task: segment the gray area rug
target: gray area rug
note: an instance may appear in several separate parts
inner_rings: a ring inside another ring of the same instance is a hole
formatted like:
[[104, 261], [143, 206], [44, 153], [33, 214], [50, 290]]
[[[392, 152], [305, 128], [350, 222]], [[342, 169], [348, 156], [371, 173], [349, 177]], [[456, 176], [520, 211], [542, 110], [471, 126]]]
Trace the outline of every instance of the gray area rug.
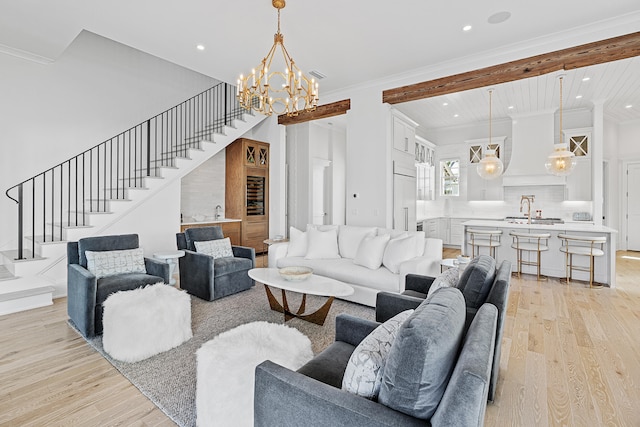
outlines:
[[[223, 332], [243, 324], [256, 321], [264, 321], [283, 324], [283, 315], [270, 309], [263, 285], [257, 284], [252, 289], [211, 302], [204, 301], [192, 296], [191, 301], [193, 338], [180, 346], [168, 351], [138, 362], [132, 363], [121, 362], [113, 359], [103, 351], [101, 336], [87, 341], [99, 352], [134, 385], [179, 426], [187, 427], [196, 426], [195, 394], [196, 390], [196, 352], [201, 345]], [[323, 327], [298, 319], [289, 320], [286, 324], [297, 329], [310, 338], [315, 355], [334, 342], [335, 332], [335, 317], [342, 312], [374, 321], [375, 313], [373, 308], [336, 299]], [[313, 311], [325, 302], [326, 298], [307, 296], [307, 312]], [[296, 294], [287, 293], [290, 307], [297, 309], [299, 300]]]

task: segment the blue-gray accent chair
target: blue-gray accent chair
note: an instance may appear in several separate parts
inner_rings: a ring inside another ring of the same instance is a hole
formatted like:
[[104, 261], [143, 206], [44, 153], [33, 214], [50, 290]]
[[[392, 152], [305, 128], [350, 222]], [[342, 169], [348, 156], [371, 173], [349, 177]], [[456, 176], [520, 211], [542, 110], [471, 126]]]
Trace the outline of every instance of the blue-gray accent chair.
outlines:
[[[501, 347], [509, 293], [512, 266], [510, 261], [504, 260], [496, 271], [496, 261], [488, 255], [479, 255], [472, 260], [462, 274], [457, 286], [465, 297], [466, 311], [466, 326], [470, 325], [478, 310], [485, 303], [492, 303], [498, 310], [498, 317], [494, 358], [492, 374], [488, 396], [490, 401], [494, 401], [499, 371], [501, 352]], [[405, 284], [405, 291], [401, 294], [382, 292], [378, 293], [376, 304], [376, 320], [381, 323], [407, 309], [414, 309], [424, 301], [435, 278], [427, 276], [407, 274]]]
[[102, 304], [110, 294], [118, 291], [135, 289], [139, 287], [160, 282], [169, 283], [170, 268], [167, 263], [153, 259], [145, 258], [145, 268], [148, 273], [127, 273], [104, 277], [97, 279], [87, 268], [86, 251], [107, 251], [135, 249], [139, 247], [139, 239], [137, 234], [118, 235], [90, 237], [67, 243], [68, 284], [67, 309], [69, 317], [78, 330], [86, 337], [91, 337], [101, 334], [103, 329], [102, 320], [103, 309]]
[[248, 271], [255, 267], [255, 248], [232, 246], [234, 256], [215, 259], [208, 255], [196, 252], [195, 241], [210, 241], [224, 238], [221, 227], [217, 226], [190, 228], [176, 235], [178, 249], [185, 250], [185, 256], [179, 259], [180, 288], [195, 296], [208, 301], [212, 301], [232, 294], [246, 290], [254, 286], [254, 282], [248, 275]]
[[464, 299], [459, 290], [450, 287], [439, 290], [421, 304], [401, 327], [392, 345], [383, 370], [381, 389], [377, 401], [355, 395], [341, 389], [342, 379], [351, 354], [362, 340], [380, 324], [344, 314], [336, 317], [336, 337], [334, 343], [297, 371], [292, 371], [268, 360], [255, 367], [254, 422], [255, 427], [340, 426], [440, 426], [477, 427], [483, 425], [495, 342], [497, 311], [494, 305], [483, 304], [466, 333], [464, 329], [465, 315]]

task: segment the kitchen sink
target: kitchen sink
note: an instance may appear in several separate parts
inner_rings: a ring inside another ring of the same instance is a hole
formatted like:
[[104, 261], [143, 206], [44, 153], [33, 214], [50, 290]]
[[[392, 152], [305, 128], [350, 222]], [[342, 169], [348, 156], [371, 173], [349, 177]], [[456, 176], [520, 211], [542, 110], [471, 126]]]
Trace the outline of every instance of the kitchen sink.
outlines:
[[[560, 218], [531, 218], [531, 224], [539, 224], [546, 225], [561, 224], [565, 222]], [[519, 216], [517, 217], [513, 216], [509, 216], [504, 219], [509, 223], [526, 224], [528, 223], [528, 218], [525, 216]]]

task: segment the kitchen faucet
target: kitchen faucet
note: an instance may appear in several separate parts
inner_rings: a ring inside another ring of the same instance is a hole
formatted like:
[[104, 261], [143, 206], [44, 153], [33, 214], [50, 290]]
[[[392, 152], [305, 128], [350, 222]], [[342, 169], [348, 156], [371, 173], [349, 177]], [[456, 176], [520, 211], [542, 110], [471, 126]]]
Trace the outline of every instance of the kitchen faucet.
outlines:
[[526, 201], [527, 205], [527, 213], [526, 215], [528, 219], [528, 224], [531, 224], [531, 205], [535, 200], [535, 195], [522, 195], [521, 197], [520, 208], [520, 212], [523, 212], [523, 206]]
[[220, 212], [222, 209], [221, 205], [216, 205], [215, 210], [215, 219], [217, 220], [221, 218], [221, 214]]

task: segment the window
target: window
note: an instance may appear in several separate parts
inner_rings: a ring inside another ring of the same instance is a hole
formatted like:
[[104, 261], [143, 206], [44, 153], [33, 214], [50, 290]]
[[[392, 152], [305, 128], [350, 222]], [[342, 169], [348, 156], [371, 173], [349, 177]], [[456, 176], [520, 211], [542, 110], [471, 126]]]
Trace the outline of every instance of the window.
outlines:
[[440, 165], [441, 195], [448, 196], [459, 196], [460, 163], [460, 159], [451, 159], [447, 160], [441, 160]]

